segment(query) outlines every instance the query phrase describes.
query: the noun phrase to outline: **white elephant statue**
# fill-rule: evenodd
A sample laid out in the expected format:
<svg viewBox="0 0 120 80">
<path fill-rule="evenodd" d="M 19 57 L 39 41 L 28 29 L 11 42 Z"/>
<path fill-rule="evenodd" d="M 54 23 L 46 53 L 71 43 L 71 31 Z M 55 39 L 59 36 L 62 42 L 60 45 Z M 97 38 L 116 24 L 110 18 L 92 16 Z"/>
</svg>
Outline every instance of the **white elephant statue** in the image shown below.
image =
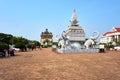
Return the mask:
<svg viewBox="0 0 120 80">
<path fill-rule="evenodd" d="M 66 33 L 67 32 L 63 31 L 61 37 L 62 35 L 62 37 L 58 39 L 58 47 L 59 45 L 61 49 L 65 49 L 66 48 L 70 45 L 70 41 L 69 40 L 67 35 L 66 37 Z"/>
<path fill-rule="evenodd" d="M 91 34 L 94 34 L 90 37 L 91 38 L 87 40 L 84 44 L 85 48 L 89 49 L 92 45 L 93 47 L 93 45 L 95 42 L 95 41 L 99 36 L 99 32 L 94 32 Z"/>
</svg>

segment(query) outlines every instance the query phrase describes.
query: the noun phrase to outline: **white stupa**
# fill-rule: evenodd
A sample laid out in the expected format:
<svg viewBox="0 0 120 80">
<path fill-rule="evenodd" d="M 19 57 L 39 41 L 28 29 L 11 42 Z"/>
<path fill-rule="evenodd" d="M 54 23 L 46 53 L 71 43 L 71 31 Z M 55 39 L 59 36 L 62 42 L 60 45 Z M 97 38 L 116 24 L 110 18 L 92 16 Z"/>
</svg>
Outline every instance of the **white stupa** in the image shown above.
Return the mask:
<svg viewBox="0 0 120 80">
<path fill-rule="evenodd" d="M 66 35 L 69 36 L 69 41 L 70 39 L 71 44 L 77 47 L 79 47 L 84 44 L 85 40 L 85 33 L 81 26 L 79 26 L 77 19 L 76 11 L 74 8 L 72 15 L 72 17 L 70 21 L 71 25 L 69 26 L 68 27 L 66 31 Z"/>
</svg>

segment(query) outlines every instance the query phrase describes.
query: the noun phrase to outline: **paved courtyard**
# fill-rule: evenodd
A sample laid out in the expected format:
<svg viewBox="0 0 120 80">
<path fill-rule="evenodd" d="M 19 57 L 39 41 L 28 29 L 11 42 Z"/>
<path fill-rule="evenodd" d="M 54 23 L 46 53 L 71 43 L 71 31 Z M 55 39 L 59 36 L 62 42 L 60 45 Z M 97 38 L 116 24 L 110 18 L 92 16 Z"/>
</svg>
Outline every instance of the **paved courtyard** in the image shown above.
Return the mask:
<svg viewBox="0 0 120 80">
<path fill-rule="evenodd" d="M 47 48 L 45 49 L 33 51 L 16 53 L 16 56 L 12 57 L 4 58 L 0 58 L 0 80 L 120 80 L 120 51 L 107 51 L 106 53 L 92 54 L 87 54 L 89 53 L 83 54 L 59 54 L 52 52 L 50 48 Z"/>
</svg>

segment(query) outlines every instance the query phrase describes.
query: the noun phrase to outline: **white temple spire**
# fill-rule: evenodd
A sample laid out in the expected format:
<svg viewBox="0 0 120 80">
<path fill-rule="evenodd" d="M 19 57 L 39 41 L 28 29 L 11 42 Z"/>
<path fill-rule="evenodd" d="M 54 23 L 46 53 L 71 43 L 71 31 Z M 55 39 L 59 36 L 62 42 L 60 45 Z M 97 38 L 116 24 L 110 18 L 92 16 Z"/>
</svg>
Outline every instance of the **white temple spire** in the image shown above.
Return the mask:
<svg viewBox="0 0 120 80">
<path fill-rule="evenodd" d="M 76 10 L 74 8 L 72 15 L 70 23 L 71 21 L 71 25 L 77 25 L 78 21 L 77 20 Z"/>
</svg>

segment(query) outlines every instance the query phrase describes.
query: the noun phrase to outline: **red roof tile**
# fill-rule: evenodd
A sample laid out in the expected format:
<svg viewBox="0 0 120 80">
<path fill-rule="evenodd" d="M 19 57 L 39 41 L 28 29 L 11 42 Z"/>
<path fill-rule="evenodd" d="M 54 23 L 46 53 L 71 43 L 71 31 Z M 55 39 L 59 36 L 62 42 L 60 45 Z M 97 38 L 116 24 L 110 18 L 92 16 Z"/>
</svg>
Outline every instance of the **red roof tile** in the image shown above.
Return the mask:
<svg viewBox="0 0 120 80">
<path fill-rule="evenodd" d="M 120 28 L 113 28 L 116 30 L 112 32 L 107 32 L 104 34 L 102 35 L 105 36 L 108 34 L 117 33 L 115 32 L 120 32 Z"/>
<path fill-rule="evenodd" d="M 105 32 L 107 33 L 103 34 L 103 36 L 107 36 L 105 35 L 113 33 L 115 32 Z"/>
<path fill-rule="evenodd" d="M 116 32 L 120 32 L 120 28 L 115 28 L 116 30 Z"/>
</svg>

